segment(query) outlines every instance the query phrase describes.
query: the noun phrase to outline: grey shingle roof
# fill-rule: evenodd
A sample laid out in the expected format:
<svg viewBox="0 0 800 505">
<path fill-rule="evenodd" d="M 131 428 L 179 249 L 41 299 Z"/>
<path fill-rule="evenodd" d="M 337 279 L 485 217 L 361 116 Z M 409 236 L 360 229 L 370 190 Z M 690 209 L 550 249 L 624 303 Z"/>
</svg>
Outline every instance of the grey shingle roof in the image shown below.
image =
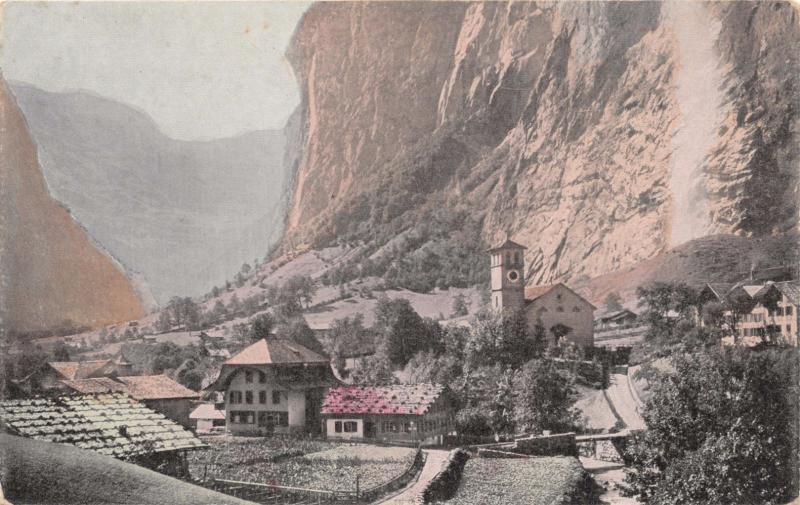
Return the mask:
<svg viewBox="0 0 800 505">
<path fill-rule="evenodd" d="M 73 445 L 122 459 L 146 453 L 198 448 L 205 445 L 190 432 L 179 425 L 124 394 L 116 393 L 99 394 L 35 399 L 9 400 L 0 402 L 0 419 L 12 433 L 40 440 Z"/>
</svg>

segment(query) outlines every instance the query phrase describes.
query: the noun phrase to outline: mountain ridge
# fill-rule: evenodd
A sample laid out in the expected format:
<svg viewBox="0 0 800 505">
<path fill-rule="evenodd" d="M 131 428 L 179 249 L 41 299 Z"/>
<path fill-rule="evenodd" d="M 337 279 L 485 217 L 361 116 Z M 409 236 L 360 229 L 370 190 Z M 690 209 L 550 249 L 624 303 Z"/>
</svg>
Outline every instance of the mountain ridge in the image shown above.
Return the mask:
<svg viewBox="0 0 800 505">
<path fill-rule="evenodd" d="M 282 131 L 249 132 L 225 139 L 194 141 L 172 139 L 163 134 L 156 123 L 143 111 L 90 92 L 51 93 L 26 84 L 14 87 L 38 144 L 47 183 L 54 197 L 65 204 L 93 237 L 148 285 L 158 303 L 164 303 L 172 296 L 200 295 L 234 275 L 242 264 L 262 256 L 277 239 L 282 225 L 283 150 L 284 136 Z"/>
</svg>

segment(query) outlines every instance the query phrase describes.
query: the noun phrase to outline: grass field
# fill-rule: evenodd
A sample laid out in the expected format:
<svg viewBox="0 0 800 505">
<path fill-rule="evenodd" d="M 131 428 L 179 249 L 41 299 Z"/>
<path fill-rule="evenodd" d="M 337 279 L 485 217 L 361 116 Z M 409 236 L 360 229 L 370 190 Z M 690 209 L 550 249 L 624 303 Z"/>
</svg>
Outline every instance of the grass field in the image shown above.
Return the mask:
<svg viewBox="0 0 800 505">
<path fill-rule="evenodd" d="M 453 498 L 446 505 L 515 505 L 519 504 L 532 505 L 557 505 L 569 503 L 569 498 L 582 480 L 583 470 L 578 460 L 570 457 L 544 457 L 529 459 L 506 459 L 472 458 L 466 464 L 458 490 Z"/>
<path fill-rule="evenodd" d="M 209 448 L 192 452 L 189 457 L 190 469 L 193 476 L 199 478 L 205 476 L 233 480 L 325 490 L 355 490 L 357 477 L 362 490 L 385 483 L 400 475 L 413 460 L 415 450 L 406 448 L 383 447 L 360 444 L 347 444 L 279 437 L 261 438 L 229 438 L 208 439 Z"/>
</svg>

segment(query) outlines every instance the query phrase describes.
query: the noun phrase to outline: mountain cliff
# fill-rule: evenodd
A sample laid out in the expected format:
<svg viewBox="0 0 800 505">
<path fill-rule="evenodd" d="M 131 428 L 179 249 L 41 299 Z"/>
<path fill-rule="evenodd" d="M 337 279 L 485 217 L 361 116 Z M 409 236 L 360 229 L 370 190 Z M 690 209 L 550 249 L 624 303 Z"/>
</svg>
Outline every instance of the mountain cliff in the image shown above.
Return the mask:
<svg viewBox="0 0 800 505">
<path fill-rule="evenodd" d="M 800 39 L 796 7 L 783 2 L 673 3 L 642 2 L 486 3 L 333 3 L 316 3 L 301 20 L 287 54 L 297 73 L 302 99 L 292 139 L 302 153 L 295 156 L 294 190 L 283 243 L 284 249 L 346 241 L 366 244 L 364 256 L 376 261 L 384 258 L 379 274 L 410 258 L 416 268 L 434 272 L 460 264 L 479 265 L 480 248 L 508 232 L 527 247 L 528 283 L 587 278 L 628 267 L 688 241 L 711 234 L 780 235 L 797 228 L 798 43 Z M 477 282 L 485 269 L 470 266 L 440 284 L 458 284 L 458 277 Z"/>
<path fill-rule="evenodd" d="M 0 325 L 13 333 L 32 332 L 57 329 L 66 331 L 77 326 L 93 327 L 141 317 L 144 312 L 134 288 L 112 259 L 96 248 L 83 230 L 72 218 L 69 212 L 50 197 L 38 163 L 36 148 L 30 137 L 26 123 L 4 81 L 0 81 L 0 204 Z"/>
<path fill-rule="evenodd" d="M 283 131 L 258 131 L 232 138 L 207 141 L 180 141 L 165 136 L 147 114 L 129 106 L 85 92 L 51 93 L 20 83 L 11 83 L 12 87 L 39 149 L 40 160 L 47 184 L 54 197 L 68 207 L 83 226 L 151 291 L 157 302 L 164 303 L 172 296 L 198 295 L 233 277 L 243 263 L 263 256 L 282 231 L 284 178 L 283 161 L 285 140 Z"/>
</svg>

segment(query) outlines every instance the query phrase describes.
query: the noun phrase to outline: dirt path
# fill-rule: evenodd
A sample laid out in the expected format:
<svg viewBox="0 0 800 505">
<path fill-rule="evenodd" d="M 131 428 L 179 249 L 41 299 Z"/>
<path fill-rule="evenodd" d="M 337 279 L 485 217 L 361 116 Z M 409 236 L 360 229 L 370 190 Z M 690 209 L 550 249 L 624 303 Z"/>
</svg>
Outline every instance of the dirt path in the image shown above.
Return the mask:
<svg viewBox="0 0 800 505">
<path fill-rule="evenodd" d="M 631 392 L 628 375 L 623 374 L 612 374 L 610 378 L 610 384 L 606 392 L 609 400 L 616 411 L 630 430 L 640 430 L 645 428 L 645 423 L 638 410 L 638 405 Z"/>
<path fill-rule="evenodd" d="M 617 486 L 624 481 L 624 474 L 623 465 L 601 461 L 591 458 L 580 457 L 581 463 L 586 470 L 591 473 L 597 483 L 606 490 L 599 497 L 599 504 L 604 505 L 638 505 L 641 503 L 634 498 L 626 497 L 622 496 Z"/>
<path fill-rule="evenodd" d="M 449 451 L 443 450 L 424 450 L 426 457 L 425 464 L 416 480 L 411 483 L 397 494 L 377 502 L 375 504 L 396 505 L 413 505 L 421 503 L 421 495 L 427 483 L 441 470 L 447 459 Z"/>
</svg>

